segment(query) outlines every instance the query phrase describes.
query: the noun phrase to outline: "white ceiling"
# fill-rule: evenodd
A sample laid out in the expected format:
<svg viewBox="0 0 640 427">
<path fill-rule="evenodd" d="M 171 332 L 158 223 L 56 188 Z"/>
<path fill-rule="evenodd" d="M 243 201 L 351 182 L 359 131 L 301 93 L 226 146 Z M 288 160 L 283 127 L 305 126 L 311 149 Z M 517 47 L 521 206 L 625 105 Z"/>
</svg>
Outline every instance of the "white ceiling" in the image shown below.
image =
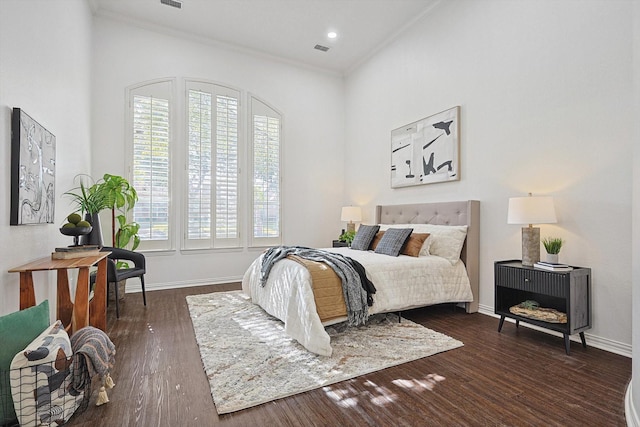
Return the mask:
<svg viewBox="0 0 640 427">
<path fill-rule="evenodd" d="M 181 10 L 160 3 L 160 0 L 91 0 L 95 14 L 120 18 L 164 31 L 183 33 L 249 50 L 318 68 L 345 74 L 387 43 L 429 10 L 441 0 L 183 0 Z M 325 53 L 313 48 L 317 43 L 331 49 Z M 338 37 L 332 41 L 326 35 L 330 30 L 338 32 Z"/>
</svg>

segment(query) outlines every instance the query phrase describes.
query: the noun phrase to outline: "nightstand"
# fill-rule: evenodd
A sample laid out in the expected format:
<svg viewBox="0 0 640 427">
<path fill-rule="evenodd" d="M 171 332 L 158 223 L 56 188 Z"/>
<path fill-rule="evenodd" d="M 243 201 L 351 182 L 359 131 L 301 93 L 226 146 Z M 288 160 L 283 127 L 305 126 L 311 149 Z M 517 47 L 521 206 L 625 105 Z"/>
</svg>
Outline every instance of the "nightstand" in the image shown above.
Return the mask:
<svg viewBox="0 0 640 427">
<path fill-rule="evenodd" d="M 590 283 L 591 268 L 575 267 L 570 271 L 549 271 L 522 265 L 520 260 L 495 261 L 494 270 L 495 298 L 495 313 L 501 316 L 497 332 L 502 330 L 505 317 L 516 319 L 516 328 L 520 321 L 562 333 L 564 337 L 565 349 L 566 353 L 570 354 L 570 335 L 579 333 L 583 347 L 587 348 L 584 331 L 591 328 L 591 321 L 590 308 L 591 302 Z M 510 308 L 527 300 L 533 300 L 539 303 L 541 308 L 550 308 L 566 314 L 566 323 L 554 323 L 535 319 L 512 313 Z"/>
<path fill-rule="evenodd" d="M 347 247 L 349 246 L 347 242 L 343 242 L 338 240 L 333 240 L 332 243 L 332 247 L 336 248 L 337 247 Z"/>
</svg>

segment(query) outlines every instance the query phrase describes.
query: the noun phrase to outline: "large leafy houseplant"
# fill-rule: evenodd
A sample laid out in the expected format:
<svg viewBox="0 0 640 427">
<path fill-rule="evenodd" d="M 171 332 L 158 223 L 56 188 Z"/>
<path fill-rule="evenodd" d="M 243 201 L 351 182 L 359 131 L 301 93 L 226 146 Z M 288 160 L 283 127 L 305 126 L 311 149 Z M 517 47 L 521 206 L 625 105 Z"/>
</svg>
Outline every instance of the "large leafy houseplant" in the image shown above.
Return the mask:
<svg viewBox="0 0 640 427">
<path fill-rule="evenodd" d="M 97 185 L 100 187 L 98 191 L 104 195 L 106 208 L 111 209 L 111 221 L 112 241 L 114 247 L 124 248 L 131 242 L 131 250 L 135 250 L 140 245 L 140 238 L 138 234 L 140 226 L 134 221 L 128 222 L 127 217 L 128 213 L 133 209 L 138 199 L 137 193 L 134 187 L 123 177 L 109 174 L 105 174 L 102 181 Z"/>
</svg>

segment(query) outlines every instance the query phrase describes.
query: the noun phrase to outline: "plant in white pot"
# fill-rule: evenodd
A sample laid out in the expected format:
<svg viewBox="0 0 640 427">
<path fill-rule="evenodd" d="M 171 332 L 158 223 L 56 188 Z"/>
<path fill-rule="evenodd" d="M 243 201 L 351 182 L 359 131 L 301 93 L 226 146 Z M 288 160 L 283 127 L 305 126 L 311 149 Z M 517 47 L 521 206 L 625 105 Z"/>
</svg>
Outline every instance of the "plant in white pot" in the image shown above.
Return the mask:
<svg viewBox="0 0 640 427">
<path fill-rule="evenodd" d="M 542 240 L 543 244 L 547 253 L 547 257 L 546 258 L 547 262 L 554 263 L 558 263 L 559 257 L 559 253 L 564 242 L 562 238 L 554 237 L 547 237 Z"/>
</svg>

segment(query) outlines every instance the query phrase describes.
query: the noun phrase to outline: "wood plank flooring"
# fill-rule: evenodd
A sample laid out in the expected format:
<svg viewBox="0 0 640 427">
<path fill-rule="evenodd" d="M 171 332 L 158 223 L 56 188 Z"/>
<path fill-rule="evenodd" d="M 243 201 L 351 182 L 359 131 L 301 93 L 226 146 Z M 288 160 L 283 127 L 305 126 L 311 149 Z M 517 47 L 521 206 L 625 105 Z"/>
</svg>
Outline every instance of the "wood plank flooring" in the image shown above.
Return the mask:
<svg viewBox="0 0 640 427">
<path fill-rule="evenodd" d="M 464 342 L 464 347 L 316 390 L 230 414 L 218 416 L 210 394 L 208 381 L 203 370 L 185 299 L 186 295 L 240 289 L 240 284 L 232 284 L 147 292 L 148 307 L 143 307 L 141 294 L 127 294 L 117 322 L 113 303 L 109 308 L 108 333 L 117 348 L 116 363 L 113 374 L 116 387 L 109 392 L 110 403 L 95 408 L 96 389 L 88 410 L 70 419 L 69 426 L 440 426 L 624 426 L 624 393 L 631 376 L 631 359 L 572 342 L 571 355 L 565 355 L 563 339 L 506 322 L 501 333 L 497 332 L 498 319 L 479 314 L 467 314 L 450 306 L 423 308 L 404 313 L 405 317 Z"/>
</svg>

